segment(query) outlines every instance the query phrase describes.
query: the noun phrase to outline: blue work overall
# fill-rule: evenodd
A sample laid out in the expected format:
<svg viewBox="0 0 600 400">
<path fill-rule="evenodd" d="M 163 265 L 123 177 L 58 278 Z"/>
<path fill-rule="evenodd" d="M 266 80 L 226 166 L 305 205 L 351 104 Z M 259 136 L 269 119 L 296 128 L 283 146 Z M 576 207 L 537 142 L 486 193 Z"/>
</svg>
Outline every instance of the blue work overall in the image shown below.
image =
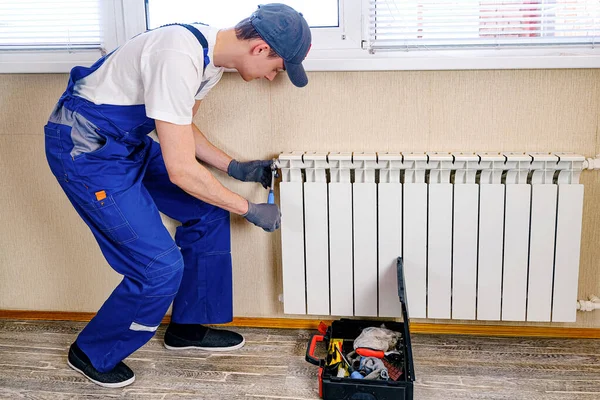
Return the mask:
<svg viewBox="0 0 600 400">
<path fill-rule="evenodd" d="M 98 371 L 106 372 L 144 344 L 152 337 L 169 307 L 173 301 L 172 322 L 189 324 L 224 323 L 232 321 L 232 281 L 229 213 L 195 198 L 170 182 L 159 144 L 147 135 L 155 128 L 155 121 L 147 117 L 144 104 L 131 106 L 97 105 L 73 94 L 75 83 L 102 66 L 109 55 L 98 60 L 91 68 L 77 67 L 72 69 L 68 85 L 45 127 L 46 154 L 51 170 L 74 207 L 92 231 L 104 256 L 113 269 L 124 277 L 94 317 L 78 336 L 77 343 Z M 180 222 L 174 241 L 162 222 L 159 211 Z M 204 68 L 209 62 L 207 41 L 197 29 L 188 25 L 181 25 L 195 35 L 204 48 Z"/>
</svg>

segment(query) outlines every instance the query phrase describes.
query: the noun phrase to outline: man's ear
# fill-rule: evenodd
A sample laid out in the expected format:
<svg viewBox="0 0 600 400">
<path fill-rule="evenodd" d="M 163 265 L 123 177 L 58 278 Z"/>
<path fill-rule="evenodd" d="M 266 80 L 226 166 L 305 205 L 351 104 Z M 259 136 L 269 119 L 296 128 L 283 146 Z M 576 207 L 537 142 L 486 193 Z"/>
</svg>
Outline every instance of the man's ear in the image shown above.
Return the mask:
<svg viewBox="0 0 600 400">
<path fill-rule="evenodd" d="M 251 54 L 254 55 L 259 55 L 264 54 L 268 55 L 270 51 L 270 47 L 265 41 L 261 40 L 260 39 L 251 49 Z"/>
</svg>

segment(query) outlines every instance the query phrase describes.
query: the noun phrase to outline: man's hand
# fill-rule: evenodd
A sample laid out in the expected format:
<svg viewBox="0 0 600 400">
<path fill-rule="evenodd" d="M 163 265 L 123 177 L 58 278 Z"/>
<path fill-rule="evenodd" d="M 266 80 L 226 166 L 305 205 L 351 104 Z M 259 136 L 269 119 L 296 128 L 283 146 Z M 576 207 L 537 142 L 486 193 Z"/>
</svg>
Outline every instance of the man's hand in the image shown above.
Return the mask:
<svg viewBox="0 0 600 400">
<path fill-rule="evenodd" d="M 271 168 L 272 162 L 271 160 L 261 160 L 245 162 L 239 162 L 233 159 L 228 166 L 227 171 L 228 175 L 241 181 L 248 182 L 258 182 L 262 184 L 265 189 L 271 185 L 271 180 L 272 172 Z"/>
<path fill-rule="evenodd" d="M 267 203 L 256 204 L 248 201 L 248 212 L 243 215 L 245 219 L 268 232 L 272 232 L 275 230 L 279 229 L 281 216 L 279 208 L 276 204 L 265 204 Z"/>
</svg>

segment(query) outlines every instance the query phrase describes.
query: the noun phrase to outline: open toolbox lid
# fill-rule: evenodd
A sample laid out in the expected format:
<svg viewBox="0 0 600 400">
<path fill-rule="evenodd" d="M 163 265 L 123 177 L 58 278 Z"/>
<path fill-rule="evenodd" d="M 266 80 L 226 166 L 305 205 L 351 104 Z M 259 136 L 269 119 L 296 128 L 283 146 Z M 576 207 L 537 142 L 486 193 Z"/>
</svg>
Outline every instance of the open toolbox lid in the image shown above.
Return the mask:
<svg viewBox="0 0 600 400">
<path fill-rule="evenodd" d="M 397 262 L 397 272 L 398 294 L 402 309 L 403 326 L 404 330 L 403 334 L 405 339 L 407 363 L 407 375 L 411 381 L 415 381 L 414 367 L 413 363 L 412 348 L 410 333 L 409 321 L 408 304 L 406 292 L 405 279 L 403 267 L 403 261 L 402 257 L 398 257 Z"/>
</svg>

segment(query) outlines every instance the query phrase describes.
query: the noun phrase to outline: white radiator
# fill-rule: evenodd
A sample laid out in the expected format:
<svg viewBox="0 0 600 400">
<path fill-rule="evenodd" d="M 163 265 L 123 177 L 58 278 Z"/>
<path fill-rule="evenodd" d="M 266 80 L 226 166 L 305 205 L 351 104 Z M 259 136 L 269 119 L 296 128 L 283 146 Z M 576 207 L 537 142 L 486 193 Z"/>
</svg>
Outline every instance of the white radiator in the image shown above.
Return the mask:
<svg viewBox="0 0 600 400">
<path fill-rule="evenodd" d="M 449 153 L 294 153 L 281 154 L 278 161 L 282 171 L 280 190 L 284 312 L 290 314 L 399 317 L 395 259 L 401 255 L 404 260 L 409 307 L 413 318 L 521 321 L 576 321 L 576 312 L 584 185 L 578 184 L 585 157 L 567 153 L 483 153 L 479 154 Z"/>
</svg>

